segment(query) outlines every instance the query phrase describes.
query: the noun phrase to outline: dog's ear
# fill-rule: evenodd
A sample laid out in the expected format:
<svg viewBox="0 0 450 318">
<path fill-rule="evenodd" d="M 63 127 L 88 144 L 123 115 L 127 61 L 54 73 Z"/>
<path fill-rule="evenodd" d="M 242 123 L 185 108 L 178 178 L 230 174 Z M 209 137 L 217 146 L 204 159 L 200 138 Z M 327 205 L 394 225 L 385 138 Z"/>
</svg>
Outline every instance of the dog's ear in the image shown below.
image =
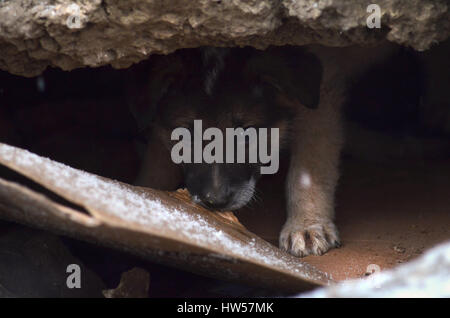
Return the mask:
<svg viewBox="0 0 450 318">
<path fill-rule="evenodd" d="M 285 99 L 297 102 L 309 108 L 318 108 L 320 93 L 320 88 L 322 77 L 322 67 L 320 61 L 316 57 L 297 48 L 273 48 L 264 52 L 260 52 L 250 59 L 246 66 L 245 73 L 248 78 L 267 84 Z"/>
<path fill-rule="evenodd" d="M 134 117 L 140 131 L 147 130 L 156 114 L 158 105 L 168 92 L 173 89 L 177 81 L 183 81 L 184 67 L 180 58 L 176 56 L 156 56 L 152 59 L 152 57 L 149 62 L 136 70 L 132 77 L 132 89 L 129 93 L 128 105 L 131 112 Z"/>
</svg>

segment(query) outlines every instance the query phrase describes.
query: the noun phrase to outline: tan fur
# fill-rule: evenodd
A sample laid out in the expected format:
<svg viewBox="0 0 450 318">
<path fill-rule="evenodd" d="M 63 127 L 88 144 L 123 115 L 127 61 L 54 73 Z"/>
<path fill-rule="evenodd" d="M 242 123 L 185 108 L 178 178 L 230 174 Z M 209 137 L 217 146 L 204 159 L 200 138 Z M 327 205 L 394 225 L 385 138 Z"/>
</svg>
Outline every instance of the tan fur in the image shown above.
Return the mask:
<svg viewBox="0 0 450 318">
<path fill-rule="evenodd" d="M 320 101 L 318 109 L 313 110 L 301 107 L 294 124 L 294 129 L 291 147 L 292 154 L 287 183 L 287 199 L 288 217 L 280 235 L 280 247 L 290 253 L 301 257 L 312 254 L 321 255 L 331 248 L 340 246 L 338 232 L 333 222 L 334 214 L 334 194 L 338 179 L 338 169 L 340 152 L 343 142 L 343 134 L 341 124 L 341 113 L 340 109 L 345 100 L 346 85 L 349 79 L 364 71 L 367 67 L 383 59 L 393 51 L 394 47 L 389 44 L 378 48 L 343 48 L 345 49 L 312 47 L 310 51 L 320 58 L 324 72 L 320 92 Z"/>
</svg>

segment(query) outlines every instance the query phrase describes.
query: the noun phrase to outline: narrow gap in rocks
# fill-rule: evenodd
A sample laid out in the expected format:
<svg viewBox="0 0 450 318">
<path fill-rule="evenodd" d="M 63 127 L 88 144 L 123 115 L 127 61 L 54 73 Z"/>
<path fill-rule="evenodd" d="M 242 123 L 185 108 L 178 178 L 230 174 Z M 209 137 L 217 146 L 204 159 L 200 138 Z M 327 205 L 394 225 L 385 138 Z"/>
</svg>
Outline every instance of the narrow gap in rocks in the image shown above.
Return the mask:
<svg viewBox="0 0 450 318">
<path fill-rule="evenodd" d="M 446 62 L 449 51 L 447 43 L 422 54 L 405 49 L 381 65 L 377 65 L 360 79 L 354 82 L 345 108 L 347 141 L 342 158 L 341 179 L 337 195 L 337 222 L 344 244 L 341 249 L 331 251 L 322 257 L 311 256 L 303 259 L 323 270 L 335 273 L 334 279 L 344 279 L 364 276 L 367 264 L 378 264 L 384 268 L 389 268 L 412 259 L 431 246 L 450 238 L 448 230 L 449 218 L 445 209 L 450 203 L 445 192 L 450 185 L 450 130 L 449 93 L 444 72 L 439 65 Z M 136 111 L 144 117 L 152 115 L 139 108 L 149 102 L 147 83 L 153 79 L 148 69 L 162 56 L 154 56 L 125 70 L 115 70 L 110 67 L 88 68 L 66 72 L 56 69 L 48 69 L 40 77 L 24 78 L 0 72 L 0 142 L 17 146 L 76 168 L 131 184 L 136 178 L 146 144 L 145 127 L 141 127 L 136 119 Z M 257 189 L 261 200 L 236 212 L 239 219 L 246 227 L 277 246 L 279 232 L 284 221 L 284 181 L 288 162 L 282 161 L 280 173 L 262 180 Z M 207 294 L 236 294 L 236 288 L 243 293 L 258 294 L 243 287 L 205 279 L 197 289 L 189 285 L 199 277 L 158 266 L 157 290 L 152 290 L 152 296 L 206 295 L 201 289 L 207 286 Z M 65 239 L 74 253 L 99 273 L 104 264 L 93 255 L 98 251 L 115 254 L 92 245 Z M 82 207 L 76 206 L 6 168 L 0 166 L 0 177 L 20 183 L 46 195 L 57 202 L 87 213 Z M 176 294 L 177 286 L 164 287 L 164 278 L 173 282 L 174 271 L 180 282 L 184 280 L 183 290 Z M 118 282 L 118 271 L 103 275 L 110 288 Z M 119 266 L 121 270 L 140 263 L 131 258 L 130 263 Z"/>
</svg>

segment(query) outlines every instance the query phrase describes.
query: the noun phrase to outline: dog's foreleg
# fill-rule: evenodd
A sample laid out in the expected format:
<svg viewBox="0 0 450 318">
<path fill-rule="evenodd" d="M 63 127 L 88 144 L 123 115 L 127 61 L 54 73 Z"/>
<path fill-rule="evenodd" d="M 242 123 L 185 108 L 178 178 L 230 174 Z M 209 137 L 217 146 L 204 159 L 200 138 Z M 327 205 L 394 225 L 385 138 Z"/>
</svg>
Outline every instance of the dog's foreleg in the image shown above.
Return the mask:
<svg viewBox="0 0 450 318">
<path fill-rule="evenodd" d="M 342 132 L 340 116 L 340 106 L 344 99 L 344 91 L 340 84 L 325 78 L 321 88 L 319 109 L 309 109 L 302 107 L 299 112 L 293 126 L 293 133 L 291 145 L 291 159 L 287 182 L 287 205 L 288 213 L 287 220 L 280 234 L 280 247 L 292 254 L 301 257 L 312 254 L 320 255 L 332 248 L 339 246 L 339 238 L 337 229 L 333 222 L 334 212 L 334 201 L 335 189 L 338 178 L 338 167 L 340 151 L 342 144 Z"/>
</svg>

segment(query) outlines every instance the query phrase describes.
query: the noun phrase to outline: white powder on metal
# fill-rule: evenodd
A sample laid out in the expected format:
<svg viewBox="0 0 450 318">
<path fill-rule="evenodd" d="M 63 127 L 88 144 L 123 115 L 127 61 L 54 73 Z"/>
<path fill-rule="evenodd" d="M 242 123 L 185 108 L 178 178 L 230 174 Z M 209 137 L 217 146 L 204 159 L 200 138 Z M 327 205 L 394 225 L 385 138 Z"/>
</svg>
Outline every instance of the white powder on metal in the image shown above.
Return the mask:
<svg viewBox="0 0 450 318">
<path fill-rule="evenodd" d="M 155 230 L 163 228 L 170 233 L 172 237 L 182 242 L 189 242 L 199 246 L 215 250 L 219 247 L 231 255 L 238 256 L 243 259 L 256 261 L 268 265 L 277 267 L 307 278 L 314 279 L 320 277 L 309 277 L 304 271 L 311 267 L 291 257 L 274 252 L 275 248 L 268 243 L 257 244 L 258 248 L 253 244 L 244 243 L 217 228 L 207 221 L 200 215 L 194 215 L 185 211 L 182 206 L 175 208 L 166 207 L 158 199 L 152 198 L 149 194 L 135 192 L 115 181 L 103 179 L 92 174 L 71 168 L 65 165 L 20 149 L 0 143 L 0 161 L 12 167 L 16 166 L 19 171 L 29 177 L 39 174 L 40 183 L 54 191 L 60 189 L 59 194 L 70 192 L 74 197 L 77 203 L 98 211 L 102 211 L 129 222 L 137 223 L 145 226 L 150 230 Z"/>
</svg>

